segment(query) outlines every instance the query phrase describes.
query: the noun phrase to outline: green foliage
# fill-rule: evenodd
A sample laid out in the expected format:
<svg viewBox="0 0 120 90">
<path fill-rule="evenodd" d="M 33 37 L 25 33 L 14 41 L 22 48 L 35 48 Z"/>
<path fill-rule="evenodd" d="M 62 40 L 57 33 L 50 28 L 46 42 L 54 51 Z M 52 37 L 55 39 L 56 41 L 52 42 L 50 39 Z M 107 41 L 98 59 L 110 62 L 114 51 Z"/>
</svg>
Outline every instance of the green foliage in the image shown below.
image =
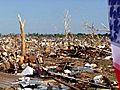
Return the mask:
<svg viewBox="0 0 120 90">
<path fill-rule="evenodd" d="M 54 34 L 47 34 L 33 33 L 29 33 L 27 34 L 26 35 L 26 36 L 30 36 L 43 37 L 52 37 L 61 38 L 65 37 L 65 35 L 60 33 Z M 76 33 L 78 34 L 73 34 L 71 35 L 79 37 L 84 36 L 90 36 L 90 34 L 80 33 Z M 12 33 L 4 35 L 2 35 L 0 32 L 0 37 L 2 36 L 14 36 L 18 34 Z M 103 34 L 98 34 L 99 37 L 106 36 L 108 37 L 110 35 L 107 33 Z M 96 36 L 96 35 L 95 34 L 95 36 Z"/>
</svg>

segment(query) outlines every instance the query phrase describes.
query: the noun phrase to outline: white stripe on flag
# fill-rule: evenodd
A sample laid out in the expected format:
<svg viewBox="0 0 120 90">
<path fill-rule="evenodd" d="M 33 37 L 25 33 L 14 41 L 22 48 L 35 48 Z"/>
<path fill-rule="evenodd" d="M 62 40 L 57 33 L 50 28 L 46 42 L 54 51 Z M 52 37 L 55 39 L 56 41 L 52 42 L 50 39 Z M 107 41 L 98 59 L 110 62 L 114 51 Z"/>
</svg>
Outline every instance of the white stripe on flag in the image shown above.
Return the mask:
<svg viewBox="0 0 120 90">
<path fill-rule="evenodd" d="M 120 47 L 116 46 L 112 44 L 111 43 L 112 55 L 113 59 L 113 63 L 114 67 L 118 69 L 119 71 L 120 69 Z"/>
</svg>

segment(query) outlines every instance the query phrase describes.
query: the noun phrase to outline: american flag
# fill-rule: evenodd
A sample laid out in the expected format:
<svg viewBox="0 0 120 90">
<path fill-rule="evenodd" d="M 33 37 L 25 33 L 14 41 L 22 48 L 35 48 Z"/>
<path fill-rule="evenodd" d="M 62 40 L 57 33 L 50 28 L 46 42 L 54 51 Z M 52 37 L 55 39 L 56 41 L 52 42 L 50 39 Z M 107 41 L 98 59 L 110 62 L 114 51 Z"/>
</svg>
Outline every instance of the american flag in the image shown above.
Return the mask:
<svg viewBox="0 0 120 90">
<path fill-rule="evenodd" d="M 113 64 L 115 71 L 116 77 L 118 81 L 119 86 L 119 90 L 120 90 L 120 0 L 110 0 L 108 1 L 109 9 L 109 24 L 110 32 L 111 46 L 112 50 Z"/>
</svg>

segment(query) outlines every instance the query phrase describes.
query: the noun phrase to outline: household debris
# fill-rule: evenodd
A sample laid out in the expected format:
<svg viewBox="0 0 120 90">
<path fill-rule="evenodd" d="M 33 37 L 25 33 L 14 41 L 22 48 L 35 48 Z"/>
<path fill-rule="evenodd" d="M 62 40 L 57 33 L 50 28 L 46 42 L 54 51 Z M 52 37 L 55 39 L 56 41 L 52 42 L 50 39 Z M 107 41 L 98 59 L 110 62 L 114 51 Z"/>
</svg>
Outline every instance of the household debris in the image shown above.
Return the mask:
<svg viewBox="0 0 120 90">
<path fill-rule="evenodd" d="M 8 78 L 4 79 L 7 81 L 8 80 L 8 82 L 5 82 L 4 86 L 12 85 L 9 83 L 9 79 L 11 82 L 11 80 L 9 76 L 10 74 L 21 77 L 25 76 L 15 83 L 13 80 L 13 86 L 20 85 L 19 89 L 20 88 L 36 88 L 39 90 L 46 89 L 50 90 L 52 88 L 53 90 L 60 89 L 66 90 L 70 89 L 73 90 L 78 90 L 82 89 L 82 90 L 102 88 L 105 89 L 111 89 L 116 88 L 117 84 L 113 83 L 115 82 L 117 83 L 115 79 L 112 77 L 114 77 L 112 63 L 110 44 L 108 37 L 109 36 L 100 36 L 94 33 L 90 34 L 85 34 L 77 36 L 74 35 L 69 32 L 69 27 L 65 27 L 65 38 L 63 37 L 51 36 L 47 36 L 36 34 L 25 34 L 24 31 L 24 22 L 22 22 L 20 16 L 18 16 L 20 27 L 21 34 L 15 35 L 16 34 L 4 35 L 0 36 L 0 72 L 3 72 L 8 74 Z M 54 83 L 50 84 L 49 79 L 54 81 Z M 3 85 L 2 81 L 1 83 L 0 81 L 0 86 Z M 3 76 L 5 74 L 0 74 L 2 78 Z M 11 78 L 16 81 L 16 78 Z M 45 81 L 48 81 L 46 85 Z"/>
</svg>

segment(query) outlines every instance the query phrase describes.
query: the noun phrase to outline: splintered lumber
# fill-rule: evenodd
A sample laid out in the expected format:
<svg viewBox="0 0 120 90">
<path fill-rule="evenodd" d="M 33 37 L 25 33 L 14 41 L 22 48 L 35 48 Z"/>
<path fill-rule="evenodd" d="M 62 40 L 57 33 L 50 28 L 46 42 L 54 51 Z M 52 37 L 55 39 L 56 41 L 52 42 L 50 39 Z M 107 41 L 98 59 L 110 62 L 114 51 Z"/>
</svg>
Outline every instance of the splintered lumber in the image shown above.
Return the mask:
<svg viewBox="0 0 120 90">
<path fill-rule="evenodd" d="M 105 76 L 103 76 L 105 82 L 110 86 L 111 90 L 115 90 L 114 89 L 112 85 L 110 80 Z"/>
<path fill-rule="evenodd" d="M 54 77 L 60 76 L 61 77 L 66 78 L 70 80 L 74 80 L 80 83 L 80 82 L 83 83 L 81 82 L 88 83 L 91 87 L 98 88 L 103 88 L 108 89 L 112 88 L 104 85 L 93 83 L 87 80 L 80 80 L 80 79 L 68 76 L 57 73 L 52 72 L 48 71 L 47 72 L 49 73 L 53 75 L 54 75 Z M 79 89 L 73 89 L 76 90 L 81 90 Z M 61 83 L 63 82 L 62 80 Z M 52 76 L 52 78 L 53 78 L 53 77 Z M 58 80 L 58 82 L 59 82 L 59 81 Z M 64 83 L 64 85 L 65 85 L 65 84 Z"/>
<path fill-rule="evenodd" d="M 98 88 L 110 89 L 111 88 L 100 84 L 99 84 L 88 82 L 91 86 L 91 87 Z"/>
<path fill-rule="evenodd" d="M 18 15 L 18 19 L 20 26 L 21 38 L 21 55 L 24 56 L 25 56 L 25 36 L 24 29 L 25 21 L 26 20 L 22 21 L 20 15 Z"/>
<path fill-rule="evenodd" d="M 81 90 L 79 88 L 75 87 L 72 85 L 60 80 L 52 77 L 52 79 L 53 79 L 58 82 L 67 86 L 73 90 Z"/>
</svg>

